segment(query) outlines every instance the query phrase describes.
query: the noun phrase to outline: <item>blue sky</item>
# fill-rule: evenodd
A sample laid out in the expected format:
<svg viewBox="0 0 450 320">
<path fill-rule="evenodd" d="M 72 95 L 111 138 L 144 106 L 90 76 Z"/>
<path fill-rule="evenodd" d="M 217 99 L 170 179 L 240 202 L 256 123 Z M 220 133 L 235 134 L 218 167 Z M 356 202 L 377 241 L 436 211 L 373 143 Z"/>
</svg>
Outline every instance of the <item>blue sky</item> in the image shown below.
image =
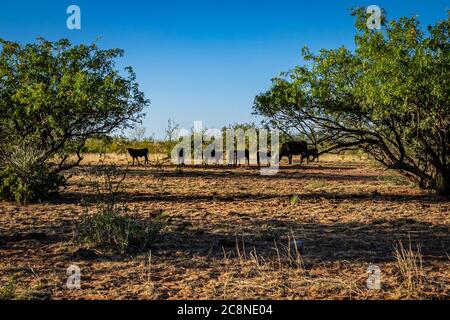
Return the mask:
<svg viewBox="0 0 450 320">
<path fill-rule="evenodd" d="M 345 1 L 231 0 L 140 1 L 136 0 L 120 1 L 61 1 L 14 1 L 4 0 L 0 5 L 0 37 L 24 43 L 34 41 L 39 35 L 51 40 L 67 38 L 76 43 L 90 43 L 101 37 L 98 43 L 102 48 L 120 47 L 126 50 L 125 57 L 118 62 L 119 67 L 130 65 L 135 69 L 141 88 L 152 101 L 144 121 L 147 136 L 154 134 L 158 138 L 163 137 L 168 118 L 173 119 L 186 129 L 192 127 L 195 120 L 202 120 L 207 127 L 219 127 L 236 122 L 258 121 L 251 113 L 254 96 L 268 88 L 272 77 L 301 63 L 300 50 L 306 44 L 313 50 L 323 48 L 333 48 L 343 45 L 353 49 L 354 26 L 348 8 L 375 4 L 387 10 L 390 19 L 417 14 L 424 26 L 445 18 L 450 1 L 438 0 Z M 73 3 L 81 7 L 82 29 L 69 31 L 66 27 L 66 8 Z"/>
</svg>

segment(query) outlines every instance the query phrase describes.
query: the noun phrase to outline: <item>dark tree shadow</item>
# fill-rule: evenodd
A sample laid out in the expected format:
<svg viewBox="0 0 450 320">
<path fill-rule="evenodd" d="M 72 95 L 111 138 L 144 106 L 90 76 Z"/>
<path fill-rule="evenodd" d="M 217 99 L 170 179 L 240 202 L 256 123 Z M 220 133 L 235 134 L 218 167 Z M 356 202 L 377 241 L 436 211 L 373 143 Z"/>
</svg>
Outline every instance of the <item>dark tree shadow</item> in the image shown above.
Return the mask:
<svg viewBox="0 0 450 320">
<path fill-rule="evenodd" d="M 371 192 L 353 193 L 327 192 L 319 192 L 297 193 L 293 189 L 292 193 L 284 194 L 256 194 L 240 193 L 223 195 L 217 194 L 208 195 L 200 194 L 188 194 L 190 195 L 163 193 L 161 194 L 134 193 L 122 192 L 117 194 L 116 201 L 124 203 L 131 203 L 161 201 L 176 203 L 196 203 L 210 201 L 227 203 L 246 200 L 257 201 L 263 200 L 282 199 L 288 202 L 294 193 L 300 200 L 315 200 L 320 199 L 342 201 L 349 201 L 354 203 L 375 202 L 391 202 L 396 203 L 411 202 L 415 202 L 423 204 L 444 203 L 448 203 L 450 199 L 434 195 L 420 194 L 407 194 L 403 195 L 395 194 L 375 194 Z M 63 197 L 52 201 L 56 204 L 78 204 L 83 203 L 87 204 L 94 203 L 103 199 L 101 196 L 90 193 L 83 193 L 79 192 L 73 193 L 66 192 Z"/>
<path fill-rule="evenodd" d="M 277 219 L 263 220 L 256 217 L 245 218 L 245 225 L 238 224 L 227 232 L 214 232 L 215 225 L 208 227 L 191 223 L 186 225 L 182 217 L 168 220 L 168 228 L 161 242 L 150 248 L 156 253 L 163 252 L 166 259 L 174 258 L 181 250 L 189 255 L 221 258 L 224 251 L 234 251 L 237 243 L 250 249 L 255 248 L 259 254 L 269 257 L 275 257 L 274 240 L 282 247 L 288 244 L 287 236 L 293 234 L 303 242 L 303 254 L 305 258 L 322 262 L 345 261 L 374 262 L 391 261 L 395 259 L 393 252 L 399 241 L 407 248 L 410 244 L 415 251 L 418 245 L 425 260 L 447 261 L 450 250 L 450 224 L 436 224 L 418 221 L 412 218 L 404 219 L 382 219 L 364 223 L 360 222 L 328 223 L 303 222 Z M 0 246 L 0 255 L 1 259 L 14 258 L 21 252 L 27 256 L 42 259 L 57 259 L 61 261 L 105 259 L 115 261 L 146 253 L 149 249 L 141 250 L 134 250 L 123 256 L 113 253 L 94 257 L 84 256 L 75 250 L 76 246 L 69 246 L 67 251 L 58 252 L 44 250 L 47 246 L 60 242 L 70 242 L 75 221 L 49 225 L 44 228 L 33 229 L 33 232 L 8 232 L 1 229 Z M 244 218 L 236 216 L 236 221 Z"/>
</svg>

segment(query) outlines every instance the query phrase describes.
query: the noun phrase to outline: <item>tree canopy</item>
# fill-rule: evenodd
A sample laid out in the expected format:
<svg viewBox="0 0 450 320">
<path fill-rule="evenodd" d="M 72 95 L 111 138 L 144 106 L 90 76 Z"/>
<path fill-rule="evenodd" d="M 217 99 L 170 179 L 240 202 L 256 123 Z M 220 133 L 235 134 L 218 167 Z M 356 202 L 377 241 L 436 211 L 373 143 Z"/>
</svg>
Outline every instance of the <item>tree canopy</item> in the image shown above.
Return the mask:
<svg viewBox="0 0 450 320">
<path fill-rule="evenodd" d="M 92 135 L 107 134 L 114 130 L 128 128 L 131 123 L 139 121 L 143 115 L 142 111 L 149 102 L 138 88 L 135 75 L 131 67 L 126 68 L 126 76 L 121 75 L 115 68 L 115 59 L 122 56 L 124 52 L 120 49 L 100 50 L 95 44 L 74 46 L 67 40 L 61 40 L 53 43 L 40 38 L 37 43 L 24 45 L 0 39 L 1 50 L 0 59 L 0 122 L 2 129 L 2 136 L 6 136 L 9 142 L 20 140 L 32 144 L 45 152 L 46 160 L 57 152 L 66 155 L 73 152 L 78 153 L 82 150 L 85 140 Z M 59 165 L 59 170 L 66 168 L 64 162 Z"/>
<path fill-rule="evenodd" d="M 416 17 L 406 17 L 390 21 L 383 17 L 381 30 L 369 30 L 366 25 L 368 16 L 363 8 L 352 10 L 356 20 L 355 51 L 342 47 L 335 49 L 322 49 L 315 55 L 307 48 L 302 49 L 302 56 L 306 63 L 280 75 L 272 80 L 272 87 L 255 98 L 254 109 L 255 113 L 264 117 L 266 122 L 284 131 L 296 130 L 306 135 L 313 144 L 325 146 L 320 153 L 357 148 L 365 151 L 388 168 L 397 169 L 418 183 L 420 187 L 434 189 L 445 195 L 450 195 L 450 110 L 449 101 L 450 75 L 449 37 L 450 25 L 449 12 L 446 19 L 438 22 L 423 31 Z"/>
<path fill-rule="evenodd" d="M 108 134 L 114 131 L 127 128 L 142 119 L 144 108 L 150 103 L 139 89 L 133 69 L 129 66 L 122 72 L 116 69 L 115 60 L 123 56 L 124 51 L 119 49 L 103 50 L 99 49 L 96 44 L 88 45 L 73 45 L 66 39 L 53 42 L 40 38 L 34 43 L 24 45 L 0 39 L 0 161 L 0 167 L 10 166 L 14 151 L 19 146 L 25 150 L 33 149 L 38 157 L 34 162 L 41 163 L 53 162 L 50 170 L 55 173 L 72 168 L 80 163 L 85 142 L 91 136 Z M 77 160 L 69 160 L 71 154 L 77 154 Z"/>
</svg>

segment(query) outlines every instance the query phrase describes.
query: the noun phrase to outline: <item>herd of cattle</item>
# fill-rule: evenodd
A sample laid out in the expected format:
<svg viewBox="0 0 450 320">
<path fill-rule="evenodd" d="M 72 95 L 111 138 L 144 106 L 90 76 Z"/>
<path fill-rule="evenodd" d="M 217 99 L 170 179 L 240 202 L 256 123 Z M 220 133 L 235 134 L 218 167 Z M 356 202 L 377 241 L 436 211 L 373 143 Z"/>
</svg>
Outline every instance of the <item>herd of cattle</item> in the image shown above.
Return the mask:
<svg viewBox="0 0 450 320">
<path fill-rule="evenodd" d="M 306 141 L 290 141 L 283 144 L 280 150 L 278 157 L 279 162 L 284 157 L 288 158 L 290 164 L 292 164 L 293 156 L 300 156 L 300 163 L 302 163 L 306 157 L 307 162 L 317 160 L 319 159 L 319 153 L 317 148 L 308 148 Z M 143 149 L 137 149 L 127 148 L 128 152 L 133 160 L 133 166 L 136 160 L 139 165 L 139 158 L 145 158 L 144 164 L 149 164 L 148 154 L 149 156 L 149 151 L 147 148 Z M 247 149 L 241 151 L 234 150 L 234 156 L 230 157 L 234 159 L 233 164 L 236 166 L 240 165 L 242 160 L 246 161 L 248 165 L 250 165 L 251 152 Z M 216 156 L 215 148 L 203 158 L 203 163 L 207 165 L 213 160 L 216 166 L 223 162 L 223 153 Z M 270 151 L 265 152 L 259 151 L 255 153 L 258 167 L 263 163 L 270 165 L 270 162 L 272 155 Z M 185 153 L 183 148 L 178 149 L 178 154 L 177 165 L 185 165 Z"/>
</svg>

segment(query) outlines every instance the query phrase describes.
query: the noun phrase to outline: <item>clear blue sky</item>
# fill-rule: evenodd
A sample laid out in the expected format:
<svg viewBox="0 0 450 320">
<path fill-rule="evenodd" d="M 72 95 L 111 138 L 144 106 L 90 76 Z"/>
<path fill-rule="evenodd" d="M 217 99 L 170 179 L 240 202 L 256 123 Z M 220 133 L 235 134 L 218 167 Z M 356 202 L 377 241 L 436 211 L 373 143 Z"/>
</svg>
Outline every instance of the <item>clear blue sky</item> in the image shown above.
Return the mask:
<svg viewBox="0 0 450 320">
<path fill-rule="evenodd" d="M 375 4 L 387 10 L 390 19 L 417 14 L 424 26 L 446 17 L 446 11 L 450 6 L 450 0 L 434 0 L 346 1 L 228 0 L 140 1 L 136 0 L 120 1 L 96 1 L 66 0 L 42 1 L 3 0 L 0 5 L 0 37 L 24 43 L 34 41 L 39 35 L 51 40 L 67 38 L 76 43 L 90 43 L 101 37 L 99 44 L 102 48 L 120 47 L 126 50 L 125 56 L 117 66 L 131 65 L 137 73 L 141 88 L 152 101 L 144 123 L 147 135 L 155 134 L 159 138 L 163 136 L 168 119 L 173 119 L 186 129 L 192 127 L 195 120 L 202 120 L 207 127 L 219 127 L 233 122 L 258 121 L 250 114 L 254 96 L 268 88 L 272 77 L 301 63 L 300 50 L 305 44 L 314 50 L 322 48 L 333 48 L 343 45 L 353 49 L 354 26 L 348 8 Z M 66 27 L 66 9 L 71 4 L 80 5 L 82 12 L 82 30 L 69 31 Z"/>
</svg>

